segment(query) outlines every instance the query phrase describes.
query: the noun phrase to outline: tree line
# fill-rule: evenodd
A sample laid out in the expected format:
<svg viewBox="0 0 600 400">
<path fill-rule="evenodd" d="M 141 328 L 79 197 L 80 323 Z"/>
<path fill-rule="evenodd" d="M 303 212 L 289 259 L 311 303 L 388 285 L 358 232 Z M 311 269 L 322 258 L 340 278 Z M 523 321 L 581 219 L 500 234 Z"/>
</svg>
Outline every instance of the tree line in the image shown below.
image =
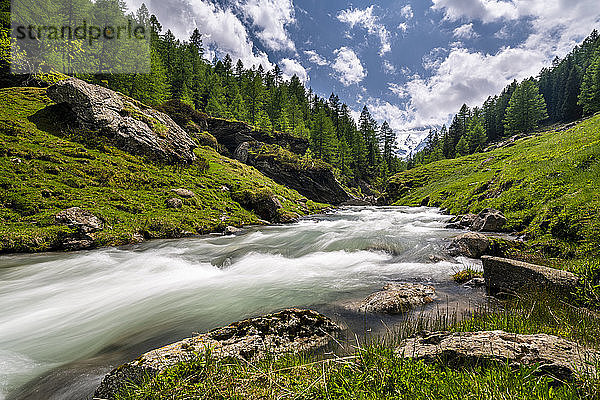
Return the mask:
<svg viewBox="0 0 600 400">
<path fill-rule="evenodd" d="M 221 59 L 206 60 L 201 33 L 196 29 L 187 40 L 180 40 L 169 30 L 164 31 L 157 17 L 151 14 L 144 3 L 135 13 L 126 14 L 126 4 L 121 0 L 96 0 L 95 4 L 88 0 L 65 0 L 53 8 L 55 18 L 73 21 L 91 10 L 102 8 L 104 16 L 112 15 L 115 20 L 126 17 L 150 29 L 150 73 L 118 74 L 106 73 L 90 75 L 74 74 L 66 64 L 61 72 L 119 91 L 146 104 L 158 106 L 173 98 L 211 116 L 245 122 L 265 131 L 278 131 L 309 139 L 310 149 L 305 156 L 318 158 L 334 166 L 351 185 L 363 180 L 373 183 L 382 182 L 405 166 L 397 156 L 395 134 L 387 122 L 379 125 L 365 106 L 358 121 L 354 120 L 348 106 L 332 93 L 328 99 L 321 98 L 303 84 L 296 75 L 286 80 L 279 66 L 267 69 L 262 65 L 244 65 L 241 60 L 234 61 L 228 54 Z M 53 7 L 50 1 L 46 7 Z"/>
<path fill-rule="evenodd" d="M 488 98 L 481 107 L 470 108 L 465 103 L 454 117 L 449 127 L 443 126 L 439 129 L 432 129 L 426 140 L 427 144 L 423 150 L 411 156 L 408 167 L 424 164 L 443 159 L 454 158 L 481 151 L 489 144 L 514 135 L 531 133 L 537 129 L 541 123 L 548 125 L 571 122 L 600 111 L 600 37 L 596 29 L 580 45 L 576 47 L 563 59 L 556 58 L 550 68 L 544 68 L 536 78 L 529 78 L 521 82 L 513 81 L 498 95 Z"/>
</svg>

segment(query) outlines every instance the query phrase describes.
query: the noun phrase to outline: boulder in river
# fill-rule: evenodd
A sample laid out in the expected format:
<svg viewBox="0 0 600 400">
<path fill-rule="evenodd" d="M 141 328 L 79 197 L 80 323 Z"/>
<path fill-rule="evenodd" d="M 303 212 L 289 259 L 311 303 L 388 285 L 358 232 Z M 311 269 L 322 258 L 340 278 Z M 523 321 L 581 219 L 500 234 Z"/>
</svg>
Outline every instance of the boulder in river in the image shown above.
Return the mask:
<svg viewBox="0 0 600 400">
<path fill-rule="evenodd" d="M 594 362 L 600 360 L 600 352 L 583 348 L 576 343 L 555 336 L 544 334 L 529 335 L 509 333 L 502 331 L 481 331 L 452 333 L 446 332 L 424 333 L 404 341 L 395 351 L 401 357 L 418 359 L 428 363 L 442 362 L 453 367 L 461 367 L 467 365 L 485 365 L 491 362 L 508 363 L 514 366 L 539 364 L 539 373 L 550 375 L 562 381 L 571 381 L 581 374 L 590 372 Z"/>
<path fill-rule="evenodd" d="M 359 312 L 375 313 L 398 314 L 407 312 L 415 307 L 424 305 L 433 302 L 435 295 L 435 288 L 427 285 L 407 283 L 397 284 L 390 283 L 384 286 L 382 291 L 374 293 L 366 298 L 359 306 Z"/>
<path fill-rule="evenodd" d="M 74 113 L 80 126 L 91 132 L 96 132 L 104 136 L 119 149 L 133 154 L 146 156 L 159 162 L 190 164 L 195 160 L 194 150 L 197 146 L 192 138 L 167 115 L 121 94 L 98 85 L 94 85 L 75 78 L 71 78 L 59 82 L 48 88 L 47 93 L 48 97 L 58 104 L 66 104 Z"/>
<path fill-rule="evenodd" d="M 334 322 L 325 316 L 311 310 L 289 309 L 276 313 L 241 321 L 205 334 L 183 340 L 144 354 L 136 360 L 115 369 L 106 376 L 93 396 L 103 399 L 113 399 L 116 392 L 128 382 L 139 383 L 146 377 L 152 377 L 180 362 L 189 361 L 209 350 L 213 358 L 222 358 L 231 357 L 248 361 L 256 360 L 267 355 L 277 355 L 317 350 L 327 346 L 340 330 Z"/>
<path fill-rule="evenodd" d="M 576 290 L 579 280 L 577 276 L 570 272 L 556 269 L 498 257 L 482 256 L 484 275 L 487 291 L 492 294 L 503 293 L 514 293 L 524 290 L 539 290 L 544 289 L 559 296 L 570 297 L 572 293 Z"/>
<path fill-rule="evenodd" d="M 469 232 L 461 235 L 453 239 L 448 249 L 451 256 L 463 256 L 471 258 L 479 258 L 486 253 L 490 246 L 490 239 L 486 236 L 482 234 L 473 232 Z"/>
</svg>

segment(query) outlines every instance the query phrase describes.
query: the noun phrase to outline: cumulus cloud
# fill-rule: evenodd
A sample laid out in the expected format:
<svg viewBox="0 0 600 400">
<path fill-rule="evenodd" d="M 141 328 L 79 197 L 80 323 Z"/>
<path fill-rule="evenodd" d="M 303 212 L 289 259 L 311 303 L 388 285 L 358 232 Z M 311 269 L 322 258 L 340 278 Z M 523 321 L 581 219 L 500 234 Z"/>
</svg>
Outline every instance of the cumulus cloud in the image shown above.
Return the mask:
<svg viewBox="0 0 600 400">
<path fill-rule="evenodd" d="M 297 60 L 285 58 L 280 61 L 280 65 L 283 75 L 284 79 L 289 79 L 295 75 L 299 78 L 301 82 L 306 83 L 310 79 L 306 70 Z"/>
<path fill-rule="evenodd" d="M 315 51 L 313 50 L 307 50 L 303 52 L 308 56 L 310 62 L 320 66 L 324 66 L 329 64 L 329 62 L 323 57 Z"/>
<path fill-rule="evenodd" d="M 521 48 L 505 48 L 494 54 L 486 54 L 479 52 L 472 52 L 463 48 L 454 48 L 442 62 L 435 68 L 433 76 L 429 78 L 414 77 L 406 83 L 405 88 L 410 97 L 407 107 L 409 118 L 404 121 L 404 125 L 412 128 L 426 125 L 437 124 L 447 121 L 449 116 L 457 111 L 463 103 L 474 105 L 479 105 L 490 95 L 498 93 L 514 79 L 520 79 L 537 74 L 544 64 L 544 56 Z"/>
<path fill-rule="evenodd" d="M 207 0 L 151 0 L 146 2 L 151 13 L 155 14 L 163 26 L 164 30 L 170 29 L 180 40 L 188 40 L 193 31 L 196 27 L 203 36 L 203 40 L 208 58 L 215 56 L 223 57 L 227 53 L 235 60 L 240 59 L 248 67 L 261 64 L 268 69 L 273 67 L 267 55 L 255 48 L 243 23 L 230 6 L 221 6 Z M 137 9 L 141 4 L 143 0 L 125 0 L 131 10 Z"/>
<path fill-rule="evenodd" d="M 356 25 L 367 30 L 369 34 L 378 36 L 381 42 L 380 55 L 384 55 L 391 50 L 390 36 L 391 36 L 386 27 L 380 22 L 378 17 L 372 13 L 375 6 L 371 5 L 365 9 L 358 9 L 350 8 L 346 10 L 342 10 L 337 16 L 338 20 L 349 25 L 352 30 Z"/>
<path fill-rule="evenodd" d="M 286 30 L 286 26 L 295 22 L 294 8 L 292 0 L 248 0 L 240 5 L 245 16 L 249 18 L 254 26 L 261 30 L 257 33 L 258 38 L 269 48 L 278 51 L 285 50 L 296 51 L 296 46 Z"/>
<path fill-rule="evenodd" d="M 479 37 L 479 35 L 474 31 L 473 27 L 473 23 L 469 23 L 460 26 L 453 30 L 453 36 L 458 39 L 473 39 Z"/>
<path fill-rule="evenodd" d="M 455 21 L 464 17 L 472 19 L 478 19 L 484 22 L 492 22 L 501 19 L 514 19 L 518 17 L 519 13 L 516 6 L 513 1 L 489 0 L 433 0 L 433 4 L 432 8 L 435 10 L 443 10 L 445 14 L 446 19 Z"/>
<path fill-rule="evenodd" d="M 336 71 L 335 75 L 344 86 L 349 86 L 353 84 L 357 84 L 361 82 L 367 74 L 360 60 L 352 49 L 346 47 L 342 47 L 334 51 L 336 58 L 331 67 Z"/>
</svg>

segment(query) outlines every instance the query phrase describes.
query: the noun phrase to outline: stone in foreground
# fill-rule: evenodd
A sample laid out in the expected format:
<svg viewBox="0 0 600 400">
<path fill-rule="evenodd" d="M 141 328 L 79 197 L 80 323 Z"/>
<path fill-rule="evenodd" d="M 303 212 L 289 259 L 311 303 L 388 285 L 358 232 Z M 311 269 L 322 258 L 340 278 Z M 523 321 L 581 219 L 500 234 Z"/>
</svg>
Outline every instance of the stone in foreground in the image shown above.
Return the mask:
<svg viewBox="0 0 600 400">
<path fill-rule="evenodd" d="M 418 359 L 428 363 L 443 362 L 452 367 L 461 367 L 465 365 L 485 365 L 490 362 L 507 363 L 512 366 L 540 364 L 539 371 L 543 374 L 547 374 L 564 381 L 572 381 L 582 374 L 594 372 L 592 368 L 593 362 L 600 359 L 598 351 L 586 349 L 573 342 L 554 336 L 543 334 L 527 335 L 508 333 L 501 331 L 482 331 L 453 333 L 446 332 L 424 333 L 406 340 L 395 351 L 401 357 Z"/>
<path fill-rule="evenodd" d="M 559 296 L 570 297 L 575 290 L 578 284 L 578 277 L 570 272 L 556 269 L 498 257 L 482 256 L 484 275 L 487 290 L 490 294 L 507 293 L 514 293 L 522 291 L 537 291 L 544 289 Z"/>
<path fill-rule="evenodd" d="M 479 233 L 470 232 L 461 235 L 453 239 L 448 249 L 451 256 L 463 256 L 476 259 L 484 255 L 489 248 L 490 244 L 490 241 L 488 237 Z"/>
<path fill-rule="evenodd" d="M 418 284 L 404 283 L 402 284 L 388 284 L 384 286 L 383 291 L 377 292 L 369 296 L 359 305 L 359 312 L 393 314 L 399 314 L 407 312 L 413 308 L 433 302 L 435 295 L 435 287 Z"/>
<path fill-rule="evenodd" d="M 226 327 L 217 329 L 205 334 L 187 339 L 146 353 L 134 361 L 116 368 L 105 377 L 94 395 L 98 399 L 113 399 L 116 392 L 128 382 L 139 383 L 146 377 L 152 377 L 182 361 L 188 361 L 210 349 L 212 357 L 217 358 L 231 357 L 250 361 L 258 359 L 268 354 L 283 354 L 317 350 L 327 346 L 340 329 L 332 320 L 312 310 L 288 309 L 280 312 L 234 323 Z"/>
<path fill-rule="evenodd" d="M 133 154 L 146 156 L 151 159 L 166 163 L 176 163 L 191 164 L 195 159 L 194 150 L 197 146 L 193 139 L 166 114 L 155 110 L 121 94 L 101 86 L 90 84 L 75 78 L 71 78 L 60 82 L 48 88 L 47 95 L 58 104 L 67 104 L 76 116 L 80 126 L 92 132 L 97 132 L 110 140 L 117 148 Z"/>
</svg>

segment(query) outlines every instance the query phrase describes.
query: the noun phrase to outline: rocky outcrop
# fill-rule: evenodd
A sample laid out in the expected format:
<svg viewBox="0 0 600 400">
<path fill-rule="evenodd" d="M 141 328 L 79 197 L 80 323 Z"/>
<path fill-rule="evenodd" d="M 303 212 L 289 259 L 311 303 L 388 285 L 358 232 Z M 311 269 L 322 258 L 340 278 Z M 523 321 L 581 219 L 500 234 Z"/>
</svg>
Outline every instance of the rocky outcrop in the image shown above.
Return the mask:
<svg viewBox="0 0 600 400">
<path fill-rule="evenodd" d="M 309 147 L 308 139 L 296 137 L 289 134 L 280 132 L 267 132 L 259 130 L 245 123 L 209 117 L 206 121 L 208 132 L 214 136 L 218 141 L 222 145 L 233 155 L 240 145 L 246 142 L 259 142 L 267 144 L 275 144 L 296 154 L 303 155 Z"/>
<path fill-rule="evenodd" d="M 383 291 L 377 292 L 369 296 L 359 305 L 359 312 L 375 313 L 398 314 L 407 312 L 415 307 L 424 305 L 433 302 L 435 295 L 435 287 L 419 284 L 404 283 L 402 284 L 388 284 L 384 286 Z"/>
<path fill-rule="evenodd" d="M 213 358 L 231 357 L 251 361 L 256 360 L 267 355 L 277 355 L 317 350 L 328 345 L 340 329 L 332 320 L 316 312 L 308 310 L 290 309 L 277 313 L 234 323 L 228 326 L 157 349 L 144 354 L 136 360 L 115 369 L 106 376 L 95 393 L 95 397 L 105 399 L 113 399 L 116 391 L 128 382 L 139 382 L 145 377 L 151 377 L 180 362 L 192 360 L 199 354 L 203 354 L 209 349 Z"/>
<path fill-rule="evenodd" d="M 569 297 L 575 290 L 578 284 L 578 280 L 577 276 L 569 272 L 552 268 L 527 263 L 498 257 L 482 256 L 484 275 L 487 291 L 492 294 L 505 293 L 515 293 L 524 290 L 534 291 L 539 291 L 544 289 L 558 296 Z"/>
<path fill-rule="evenodd" d="M 279 223 L 283 214 L 283 207 L 280 201 L 274 194 L 267 190 L 255 192 L 244 190 L 239 192 L 233 192 L 231 195 L 233 200 L 237 201 L 244 208 L 253 212 L 262 219 L 272 223 Z"/>
<path fill-rule="evenodd" d="M 571 381 L 579 375 L 590 371 L 591 366 L 587 363 L 600 360 L 598 351 L 584 349 L 575 343 L 559 337 L 543 334 L 527 335 L 508 333 L 501 331 L 483 331 L 479 332 L 450 333 L 446 332 L 427 333 L 405 340 L 395 351 L 401 357 L 418 359 L 428 363 L 442 362 L 453 367 L 461 367 L 467 365 L 479 365 L 484 366 L 490 363 L 508 363 L 514 366 L 539 364 L 539 372 L 550 375 L 562 381 Z"/>
<path fill-rule="evenodd" d="M 488 208 L 480 212 L 475 220 L 471 226 L 471 230 L 477 231 L 488 232 L 497 232 L 501 231 L 506 223 L 506 217 L 499 211 L 494 209 Z"/>
<path fill-rule="evenodd" d="M 450 220 L 446 228 L 453 229 L 466 229 L 483 232 L 501 232 L 507 222 L 506 218 L 499 210 L 488 208 L 483 210 L 478 214 L 466 214 L 457 216 Z"/>
<path fill-rule="evenodd" d="M 93 85 L 78 79 L 73 78 L 61 81 L 48 88 L 47 95 L 58 104 L 66 104 L 73 112 L 82 128 L 88 131 L 102 135 L 118 148 L 129 153 L 144 156 L 160 162 L 189 164 L 195 160 L 194 150 L 196 144 L 189 135 L 166 114 L 147 107 L 140 103 L 123 95 L 98 85 Z"/>
<path fill-rule="evenodd" d="M 482 234 L 473 232 L 469 232 L 461 235 L 453 239 L 448 249 L 450 256 L 463 256 L 471 258 L 479 258 L 486 253 L 490 246 L 490 239 L 486 236 Z"/>
<path fill-rule="evenodd" d="M 104 229 L 104 224 L 102 220 L 91 213 L 78 207 L 73 207 L 62 211 L 55 216 L 55 223 L 65 225 L 74 232 L 62 238 L 61 248 L 71 251 L 93 248 L 94 244 L 94 238 L 93 234 Z"/>
<path fill-rule="evenodd" d="M 337 180 L 330 166 L 318 160 L 313 160 L 306 162 L 296 155 L 284 149 L 274 146 L 270 146 L 256 142 L 247 142 L 240 145 L 235 153 L 239 160 L 255 168 L 268 177 L 280 184 L 296 190 L 301 194 L 314 201 L 338 205 L 352 198 Z"/>
</svg>

